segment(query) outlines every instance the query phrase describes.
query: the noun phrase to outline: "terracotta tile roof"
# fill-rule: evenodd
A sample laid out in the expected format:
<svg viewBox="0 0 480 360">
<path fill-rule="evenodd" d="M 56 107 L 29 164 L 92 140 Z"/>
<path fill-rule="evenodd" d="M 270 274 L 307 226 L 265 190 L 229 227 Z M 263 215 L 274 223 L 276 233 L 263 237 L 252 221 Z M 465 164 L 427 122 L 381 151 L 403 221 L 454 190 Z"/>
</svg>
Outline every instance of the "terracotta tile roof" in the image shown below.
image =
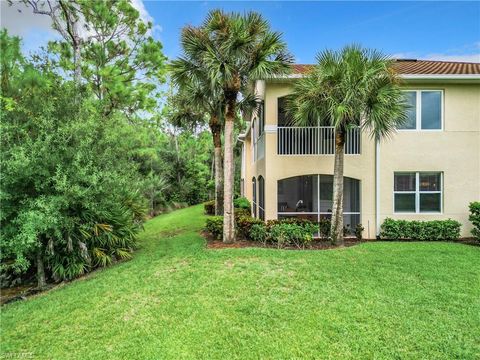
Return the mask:
<svg viewBox="0 0 480 360">
<path fill-rule="evenodd" d="M 421 75 L 419 74 L 440 75 L 473 75 L 480 74 L 480 63 L 453 62 L 426 60 L 418 60 L 406 59 L 404 60 L 396 60 L 393 66 L 396 71 L 401 74 L 414 74 Z M 313 65 L 307 64 L 295 64 L 293 67 L 293 73 L 298 74 L 304 74 L 309 72 L 313 67 Z"/>
</svg>

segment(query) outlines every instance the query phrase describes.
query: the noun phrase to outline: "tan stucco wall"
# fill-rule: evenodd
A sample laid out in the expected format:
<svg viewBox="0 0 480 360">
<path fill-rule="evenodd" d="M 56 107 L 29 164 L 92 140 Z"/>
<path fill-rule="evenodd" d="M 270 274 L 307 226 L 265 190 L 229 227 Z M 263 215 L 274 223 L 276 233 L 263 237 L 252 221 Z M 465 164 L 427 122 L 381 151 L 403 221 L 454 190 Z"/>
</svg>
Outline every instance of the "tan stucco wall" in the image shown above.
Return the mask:
<svg viewBox="0 0 480 360">
<path fill-rule="evenodd" d="M 381 172 L 380 185 L 380 217 L 382 221 L 387 217 L 412 220 L 446 219 L 450 218 L 460 221 L 462 225 L 462 236 L 469 236 L 471 225 L 468 219 L 468 203 L 480 199 L 480 85 L 451 84 L 442 86 L 430 85 L 414 86 L 423 89 L 433 88 L 444 90 L 444 130 L 431 132 L 425 131 L 399 131 L 392 140 L 382 143 L 380 147 L 380 168 Z M 438 171 L 443 172 L 443 214 L 393 214 L 393 184 L 395 171 Z"/>
<path fill-rule="evenodd" d="M 387 217 L 399 219 L 415 219 L 420 220 L 452 218 L 462 222 L 462 236 L 469 236 L 471 226 L 468 220 L 468 202 L 480 199 L 480 85 L 454 84 L 416 84 L 405 88 L 420 89 L 432 88 L 444 90 L 444 130 L 431 132 L 423 131 L 397 132 L 392 139 L 382 141 L 380 148 L 380 218 L 381 222 Z M 247 195 L 251 200 L 251 177 L 262 175 L 265 179 L 265 203 L 266 219 L 273 219 L 277 217 L 277 180 L 293 176 L 311 174 L 333 174 L 333 155 L 309 156 L 285 156 L 277 155 L 277 139 L 276 132 L 266 130 L 265 159 L 252 163 L 251 153 L 246 159 L 252 172 L 246 182 Z M 418 214 L 402 215 L 393 213 L 393 175 L 395 171 L 442 171 L 444 175 L 443 200 L 443 214 Z M 361 155 L 346 155 L 344 175 L 361 180 L 361 221 L 365 228 L 364 237 L 374 238 L 376 230 L 375 205 L 375 144 L 366 134 L 362 134 Z M 258 86 L 261 92 L 265 91 L 265 122 L 267 126 L 277 124 L 277 98 L 286 95 L 291 91 L 289 83 L 269 83 Z"/>
</svg>

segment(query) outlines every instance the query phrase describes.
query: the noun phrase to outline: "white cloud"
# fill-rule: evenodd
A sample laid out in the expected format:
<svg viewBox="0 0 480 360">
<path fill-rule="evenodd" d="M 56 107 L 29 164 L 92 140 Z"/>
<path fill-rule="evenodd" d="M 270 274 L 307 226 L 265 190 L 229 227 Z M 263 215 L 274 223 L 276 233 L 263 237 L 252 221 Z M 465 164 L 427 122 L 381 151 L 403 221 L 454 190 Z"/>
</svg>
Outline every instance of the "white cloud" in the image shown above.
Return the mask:
<svg viewBox="0 0 480 360">
<path fill-rule="evenodd" d="M 18 1 L 14 1 L 11 7 L 6 0 L 0 0 L 1 12 L 1 26 L 7 29 L 11 35 L 19 36 L 23 37 L 29 34 L 33 30 L 38 30 L 49 31 L 53 33 L 55 32 L 51 27 L 51 19 L 47 16 L 34 14 L 31 8 Z"/>
<path fill-rule="evenodd" d="M 28 53 L 36 51 L 41 47 L 47 45 L 49 41 L 57 39 L 60 37 L 58 33 L 52 29 L 50 17 L 43 15 L 34 14 L 31 8 L 18 1 L 14 1 L 11 6 L 4 0 L 0 0 L 1 24 L 2 28 L 6 28 L 10 35 L 18 36 L 22 38 L 22 47 L 24 52 Z"/>
<path fill-rule="evenodd" d="M 450 61 L 467 62 L 476 62 L 480 63 L 480 53 L 473 54 L 459 55 L 436 54 L 434 52 L 434 54 L 430 54 L 426 55 L 425 59 L 428 60 Z"/>
<path fill-rule="evenodd" d="M 150 22 L 154 25 L 148 34 L 152 36 L 159 35 L 163 30 L 162 26 L 158 24 L 154 24 L 154 21 L 153 17 L 149 14 L 145 7 L 143 0 L 131 0 L 131 3 L 134 8 L 139 11 L 140 19 L 147 23 Z"/>
<path fill-rule="evenodd" d="M 140 18 L 145 22 L 152 22 L 153 24 L 154 20 L 153 17 L 149 14 L 144 5 L 143 0 L 131 0 L 131 4 L 135 9 L 139 11 L 140 15 Z"/>
<path fill-rule="evenodd" d="M 14 0 L 11 7 L 6 0 L 0 0 L 1 10 L 1 26 L 7 29 L 11 35 L 20 36 L 23 40 L 23 47 L 24 51 L 28 52 L 36 50 L 45 45 L 50 41 L 60 38 L 59 34 L 51 28 L 52 22 L 49 16 L 46 15 L 34 14 L 31 8 L 18 0 Z M 153 18 L 146 9 L 142 0 L 131 0 L 133 7 L 139 11 L 140 17 L 144 22 L 154 22 Z M 152 36 L 161 33 L 163 29 L 160 25 L 154 25 L 151 31 Z M 89 35 L 86 29 L 81 26 L 80 31 L 81 35 L 85 37 Z"/>
</svg>

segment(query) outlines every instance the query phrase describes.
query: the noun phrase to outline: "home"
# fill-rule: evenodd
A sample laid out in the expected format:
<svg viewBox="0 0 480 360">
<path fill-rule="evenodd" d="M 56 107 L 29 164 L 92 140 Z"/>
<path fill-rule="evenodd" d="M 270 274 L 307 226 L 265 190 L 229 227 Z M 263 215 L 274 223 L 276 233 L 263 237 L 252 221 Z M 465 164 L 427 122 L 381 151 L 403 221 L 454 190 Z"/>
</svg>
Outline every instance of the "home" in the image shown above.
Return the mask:
<svg viewBox="0 0 480 360">
<path fill-rule="evenodd" d="M 375 238 L 385 218 L 413 220 L 454 219 L 462 224 L 461 236 L 469 236 L 471 228 L 468 218 L 468 203 L 480 199 L 480 63 L 464 63 L 407 59 L 395 61 L 393 67 L 401 76 L 406 97 L 410 105 L 407 122 L 390 138 L 377 142 L 358 128 L 349 129 L 345 146 L 344 191 L 344 226 L 352 231 L 359 222 L 364 226 L 364 238 Z M 331 216 L 332 206 L 334 156 L 334 131 L 333 127 L 317 126 L 301 127 L 293 126 L 285 109 L 285 101 L 291 90 L 292 83 L 306 74 L 313 65 L 294 65 L 292 74 L 281 78 L 257 81 L 255 87 L 256 96 L 262 100 L 261 106 L 240 138 L 243 143 L 241 177 L 241 191 L 252 203 L 252 215 L 265 220 L 289 217 L 298 217 L 318 221 Z"/>
</svg>

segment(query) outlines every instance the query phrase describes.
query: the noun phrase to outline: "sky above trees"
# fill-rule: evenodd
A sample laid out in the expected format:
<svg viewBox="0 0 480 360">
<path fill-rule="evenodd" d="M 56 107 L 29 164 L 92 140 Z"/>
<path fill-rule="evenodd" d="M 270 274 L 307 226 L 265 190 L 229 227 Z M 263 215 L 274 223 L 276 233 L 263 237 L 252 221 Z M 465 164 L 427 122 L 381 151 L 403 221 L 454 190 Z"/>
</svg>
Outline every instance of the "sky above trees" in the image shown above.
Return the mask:
<svg viewBox="0 0 480 360">
<path fill-rule="evenodd" d="M 242 2 L 208 1 L 189 2 L 173 1 L 169 2 L 133 0 L 133 4 L 140 11 L 142 18 L 154 22 L 153 34 L 155 38 L 162 41 L 165 54 L 170 58 L 176 57 L 180 51 L 179 37 L 181 28 L 186 24 L 199 25 L 209 10 L 216 8 L 222 8 L 228 11 L 243 11 L 254 10 L 263 14 L 269 21 L 273 29 L 281 31 L 298 63 L 313 63 L 318 50 L 326 48 L 338 49 L 349 43 L 355 42 L 367 47 L 374 47 L 395 57 L 480 62 L 480 2 L 281 2 L 277 1 L 261 2 Z M 35 51 L 56 35 L 50 28 L 49 19 L 41 16 L 34 16 L 29 10 L 18 6 L 9 9 L 7 1 L 1 0 L 1 24 L 12 34 L 24 37 L 24 51 Z"/>
</svg>

